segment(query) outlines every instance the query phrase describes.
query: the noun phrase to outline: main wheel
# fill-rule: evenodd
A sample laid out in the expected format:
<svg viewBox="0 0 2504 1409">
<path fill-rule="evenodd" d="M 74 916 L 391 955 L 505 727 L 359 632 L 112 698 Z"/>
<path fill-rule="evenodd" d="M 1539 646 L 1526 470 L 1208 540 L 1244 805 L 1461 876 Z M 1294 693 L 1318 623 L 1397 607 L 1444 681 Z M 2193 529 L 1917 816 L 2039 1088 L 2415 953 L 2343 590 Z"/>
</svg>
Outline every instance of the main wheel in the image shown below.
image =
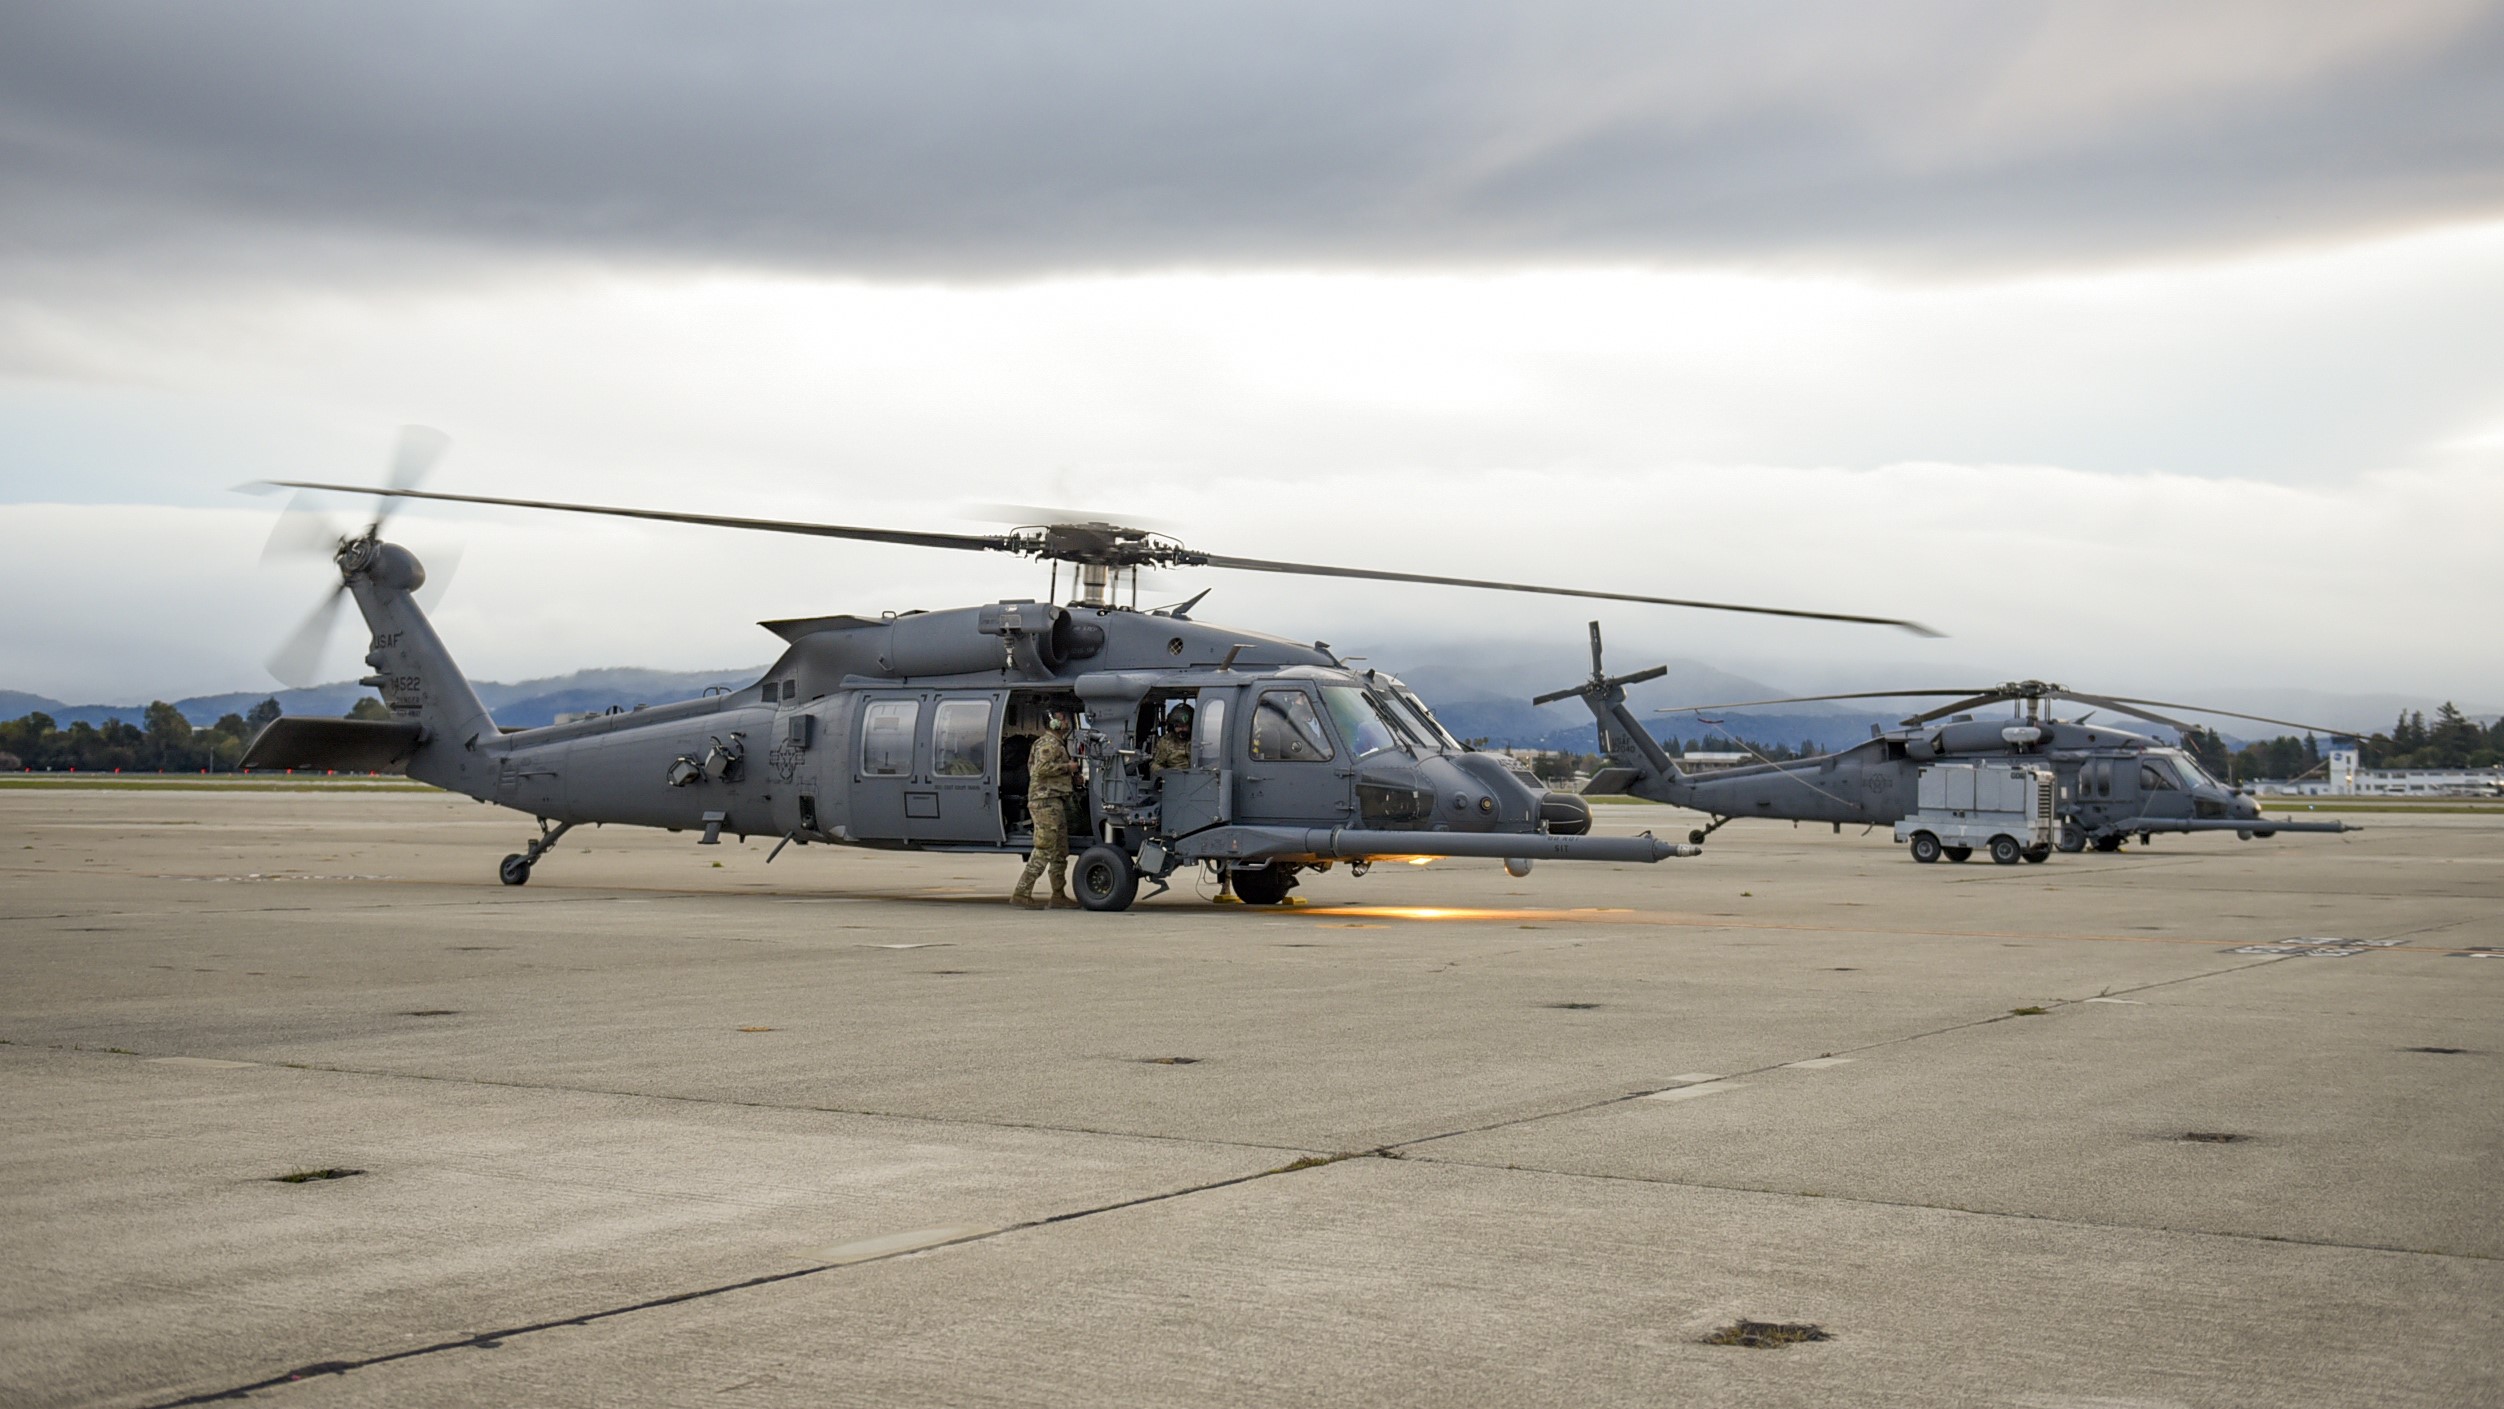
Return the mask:
<svg viewBox="0 0 2504 1409">
<path fill-rule="evenodd" d="M 2025 850 L 2023 854 L 2024 861 L 2029 864 L 2040 864 L 2047 861 L 2052 852 L 2052 848 L 2047 845 L 2036 845 Z"/>
<path fill-rule="evenodd" d="M 2273 838 L 2278 833 L 2270 829 L 2257 829 L 2252 832 L 2253 837 L 2264 840 Z"/>
<path fill-rule="evenodd" d="M 1078 857 L 1073 870 L 1073 888 L 1081 907 L 1094 911 L 1119 911 L 1127 909 L 1136 898 L 1139 881 L 1137 869 L 1127 854 L 1109 845 L 1099 844 L 1090 847 Z"/>
<path fill-rule="evenodd" d="M 503 858 L 499 866 L 499 878 L 505 886 L 520 886 L 527 883 L 531 875 L 532 863 L 524 855 L 516 853 Z"/>
<path fill-rule="evenodd" d="M 1239 869 L 1232 873 L 1233 890 L 1241 900 L 1251 905 L 1274 905 L 1282 903 L 1296 883 L 1294 872 L 1286 867 L 1272 866 L 1255 869 Z"/>
<path fill-rule="evenodd" d="M 2088 844 L 2088 839 L 2084 831 L 2070 824 L 2063 824 L 2060 828 L 2056 844 L 2060 852 L 2072 854 L 2082 852 Z"/>
<path fill-rule="evenodd" d="M 1916 862 L 1924 864 L 1936 863 L 1942 853 L 1941 843 L 1933 833 L 1919 831 L 1910 839 L 1911 853 Z"/>
<path fill-rule="evenodd" d="M 1974 848 L 1970 846 L 1951 846 L 1943 848 L 1944 853 L 1951 862 L 1962 863 L 1967 861 L 1973 853 Z"/>
<path fill-rule="evenodd" d="M 2098 853 L 2108 853 L 2117 852 L 2122 846 L 2124 839 L 2119 833 L 2095 837 L 2092 844 Z"/>
<path fill-rule="evenodd" d="M 2022 849 L 2016 839 L 2006 836 L 1998 836 L 1991 839 L 1989 851 L 1993 863 L 2001 865 L 2016 865 L 2021 860 Z"/>
</svg>

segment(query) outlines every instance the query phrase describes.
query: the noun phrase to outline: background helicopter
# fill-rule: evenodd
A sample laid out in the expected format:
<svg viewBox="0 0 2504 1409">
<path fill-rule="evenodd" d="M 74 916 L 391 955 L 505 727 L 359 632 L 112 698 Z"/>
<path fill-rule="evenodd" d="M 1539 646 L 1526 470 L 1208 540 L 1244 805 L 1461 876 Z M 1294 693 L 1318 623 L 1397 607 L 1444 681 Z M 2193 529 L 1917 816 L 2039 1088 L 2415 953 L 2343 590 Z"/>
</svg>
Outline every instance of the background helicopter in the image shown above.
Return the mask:
<svg viewBox="0 0 2504 1409">
<path fill-rule="evenodd" d="M 1073 749 L 1089 763 L 1084 827 L 1072 826 L 1076 896 L 1089 909 L 1118 910 L 1186 864 L 1213 867 L 1251 904 L 1282 901 L 1302 870 L 1418 857 L 1487 856 L 1523 874 L 1535 858 L 1652 862 L 1697 851 L 1650 837 L 1593 837 L 1587 803 L 1547 790 L 1508 756 L 1465 749 L 1400 680 L 1344 663 L 1325 646 L 1193 621 L 1190 603 L 1142 612 L 1135 603 L 1140 568 L 1202 567 L 1444 585 L 1928 629 L 1902 620 L 1208 554 L 1145 530 L 1101 522 L 1041 524 L 998 535 L 932 533 L 420 491 L 412 487 L 441 448 L 411 431 L 384 487 L 281 482 L 276 487 L 378 496 L 378 508 L 361 531 L 309 533 L 283 522 L 272 543 L 320 544 L 341 582 L 272 668 L 316 654 L 342 600 L 353 598 L 372 633 L 368 678 L 394 716 L 376 721 L 282 717 L 253 742 L 246 767 L 404 768 L 412 778 L 537 817 L 541 835 L 501 863 L 500 879 L 517 886 L 567 829 L 589 821 L 730 834 L 876 847 L 1015 853 L 1030 848 L 1023 765 L 1051 710 L 1068 710 L 1082 722 Z M 496 725 L 412 597 L 426 576 L 414 554 L 380 537 L 390 504 L 412 499 L 517 507 L 1039 558 L 1072 565 L 1077 598 L 1066 605 L 1022 599 L 945 610 L 767 621 L 789 645 L 757 684 L 707 698 L 509 733 Z M 1183 700 L 1197 709 L 1192 765 L 1149 780 L 1138 765 L 1165 708 Z"/>
<path fill-rule="evenodd" d="M 1689 834 L 1694 844 L 1738 817 L 1891 825 L 1916 811 L 1921 769 L 1938 761 L 2023 760 L 2052 766 L 2059 778 L 2059 849 L 2112 851 L 2135 833 L 2144 844 L 2154 832 L 2233 831 L 2246 840 L 2283 831 L 2342 832 L 2347 823 L 2265 820 L 2254 797 L 2211 778 L 2187 752 L 2157 739 L 2107 725 L 2050 717 L 2045 702 L 2064 699 L 2184 731 L 2190 727 L 2155 710 L 2188 710 L 2332 735 L 2334 730 L 2204 707 L 2085 693 L 2031 679 L 1977 688 L 1872 691 L 1676 707 L 1665 714 L 1841 700 L 1953 697 L 1951 702 L 1919 713 L 1849 749 L 1802 759 L 1687 774 L 1627 709 L 1625 687 L 1660 677 L 1666 666 L 1610 677 L 1602 663 L 1599 623 L 1592 622 L 1592 677 L 1581 685 L 1535 697 L 1534 704 L 1581 697 L 1598 720 L 1601 750 L 1611 762 L 1583 790 L 1585 795 L 1629 794 L 1707 813 L 1712 823 Z M 2022 703 L 2022 713 L 2006 719 L 1976 719 L 1970 711 L 2001 702 Z"/>
</svg>

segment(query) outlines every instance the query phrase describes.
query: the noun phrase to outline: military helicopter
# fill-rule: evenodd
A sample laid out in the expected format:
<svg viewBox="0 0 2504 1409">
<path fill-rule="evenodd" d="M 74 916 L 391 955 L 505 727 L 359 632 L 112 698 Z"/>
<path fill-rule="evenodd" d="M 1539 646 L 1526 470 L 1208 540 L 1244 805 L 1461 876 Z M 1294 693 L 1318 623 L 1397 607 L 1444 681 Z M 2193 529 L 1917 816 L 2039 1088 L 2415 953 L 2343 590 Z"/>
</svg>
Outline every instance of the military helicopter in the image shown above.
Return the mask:
<svg viewBox="0 0 2504 1409">
<path fill-rule="evenodd" d="M 2157 710 L 2186 710 L 2328 734 L 2338 731 L 2207 707 L 2087 693 L 2035 679 L 1973 688 L 1874 691 L 1673 707 L 1660 713 L 1686 713 L 1825 701 L 1951 697 L 1951 702 L 1913 714 L 1892 730 L 1873 726 L 1873 738 L 1836 753 L 1693 774 L 1685 773 L 1627 708 L 1625 688 L 1664 675 L 1666 666 L 1610 677 L 1602 663 L 1599 623 L 1592 622 L 1592 676 L 1581 685 L 1537 696 L 1534 704 L 1580 697 L 1597 718 L 1602 751 L 1611 761 L 1583 790 L 1584 795 L 1629 794 L 1706 813 L 1713 821 L 1689 834 L 1693 845 L 1739 817 L 1881 825 L 1896 823 L 1916 811 L 1921 770 L 1932 763 L 2006 760 L 2050 765 L 2058 776 L 2059 851 L 2115 851 L 2134 834 L 2144 846 L 2155 832 L 2233 831 L 2245 841 L 2286 832 L 2338 832 L 2356 829 L 2344 823 L 2265 820 L 2254 797 L 2211 778 L 2187 752 L 2150 736 L 2087 721 L 2101 710 L 2186 731 L 2191 727 Z M 2045 706 L 2060 699 L 2097 707 L 2076 721 L 2051 717 Z M 2008 719 L 1978 719 L 1972 711 L 2005 701 L 2023 706 Z M 1950 860 L 1965 860 L 1964 848 L 1949 848 Z"/>
<path fill-rule="evenodd" d="M 411 778 L 536 817 L 540 834 L 499 865 L 502 883 L 520 886 L 571 827 L 611 823 L 698 832 L 700 845 L 758 834 L 790 843 L 1014 854 L 1032 848 L 1024 766 L 1052 711 L 1078 720 L 1071 751 L 1085 763 L 1084 826 L 1072 826 L 1075 896 L 1088 910 L 1119 911 L 1187 865 L 1211 868 L 1248 904 L 1279 904 L 1304 872 L 1437 856 L 1501 859 L 1518 876 L 1539 859 L 1650 863 L 1699 851 L 1650 836 L 1595 836 L 1582 799 L 1549 791 L 1508 756 L 1463 747 L 1403 681 L 1341 659 L 1327 647 L 1193 620 L 1199 598 L 1143 612 L 1136 603 L 1141 568 L 1202 567 L 1547 594 L 1890 626 L 1936 634 L 1896 619 L 1216 555 L 1146 530 L 1105 522 L 1047 522 L 992 535 L 910 531 L 416 490 L 442 443 L 411 434 L 382 487 L 274 481 L 263 488 L 376 496 L 364 528 L 308 533 L 284 519 L 273 540 L 317 545 L 335 565 L 340 583 L 280 656 L 309 665 L 343 601 L 353 598 L 371 633 L 367 678 L 394 716 L 375 721 L 281 717 L 249 746 L 247 768 L 404 769 Z M 1051 562 L 1053 596 L 1069 563 L 1076 598 L 764 622 L 787 646 L 757 683 L 701 699 L 509 732 L 496 724 L 413 598 L 426 573 L 411 551 L 380 536 L 392 505 L 422 499 L 1019 556 Z M 1143 757 L 1166 708 L 1187 700 L 1198 715 L 1190 766 L 1147 777 Z"/>
</svg>

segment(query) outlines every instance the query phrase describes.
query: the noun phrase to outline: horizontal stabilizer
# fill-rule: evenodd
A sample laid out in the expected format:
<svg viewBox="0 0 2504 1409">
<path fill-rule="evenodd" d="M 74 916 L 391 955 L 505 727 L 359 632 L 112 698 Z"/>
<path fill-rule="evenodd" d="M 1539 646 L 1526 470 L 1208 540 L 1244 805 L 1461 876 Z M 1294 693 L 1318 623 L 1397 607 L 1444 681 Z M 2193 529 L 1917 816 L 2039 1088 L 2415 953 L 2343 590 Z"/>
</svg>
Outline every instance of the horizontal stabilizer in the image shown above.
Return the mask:
<svg viewBox="0 0 2504 1409">
<path fill-rule="evenodd" d="M 304 717 L 282 717 L 273 721 L 254 739 L 241 762 L 242 768 L 357 771 L 384 771 L 397 769 L 408 761 L 424 737 L 424 727 L 415 721 Z"/>
<path fill-rule="evenodd" d="M 1641 776 L 1638 770 L 1628 767 L 1612 766 L 1601 768 L 1580 791 L 1581 796 L 1614 796 L 1628 793 L 1633 783 Z"/>
</svg>

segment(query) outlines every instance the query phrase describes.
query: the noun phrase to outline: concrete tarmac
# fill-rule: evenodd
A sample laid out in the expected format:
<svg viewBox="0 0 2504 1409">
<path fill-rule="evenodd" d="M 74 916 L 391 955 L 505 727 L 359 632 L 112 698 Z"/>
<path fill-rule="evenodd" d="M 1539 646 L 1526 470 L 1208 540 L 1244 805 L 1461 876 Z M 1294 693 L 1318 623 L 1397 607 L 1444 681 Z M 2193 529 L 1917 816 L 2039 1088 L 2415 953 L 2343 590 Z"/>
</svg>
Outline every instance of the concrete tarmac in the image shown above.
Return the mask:
<svg viewBox="0 0 2504 1409">
<path fill-rule="evenodd" d="M 1009 909 L 1014 859 L 694 845 L 692 836 L 581 829 L 518 890 L 492 878 L 530 823 L 462 800 L 406 792 L 1 791 L 0 817 L 0 1404 L 140 1406 L 237 1396 L 274 1405 L 2013 1405 L 2036 1409 L 2504 1403 L 2504 1087 L 2504 822 L 2504 818 L 2378 815 L 2351 837 L 2182 838 L 2034 866 L 1918 865 L 1885 838 L 1741 822 L 1699 859 L 1642 867 L 1442 863 L 1309 878 L 1293 910 L 1212 906 L 1186 883 L 1122 916 Z M 1818 1324 L 1831 1339 L 1765 1349 L 1707 1343 L 1738 1319 Z M 1688 813 L 1611 806 L 1602 830 L 1684 832 Z"/>
</svg>

